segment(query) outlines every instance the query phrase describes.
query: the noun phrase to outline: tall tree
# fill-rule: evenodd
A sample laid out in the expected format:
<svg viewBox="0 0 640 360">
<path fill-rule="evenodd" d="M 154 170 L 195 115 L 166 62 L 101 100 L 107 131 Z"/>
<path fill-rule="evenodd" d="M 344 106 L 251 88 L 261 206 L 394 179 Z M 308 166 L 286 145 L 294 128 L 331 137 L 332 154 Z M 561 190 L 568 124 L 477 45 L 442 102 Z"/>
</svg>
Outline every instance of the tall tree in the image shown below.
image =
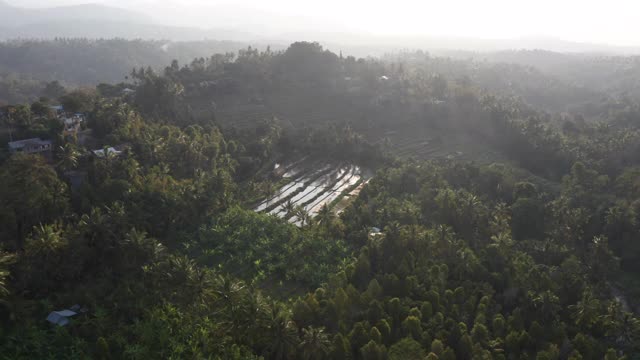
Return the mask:
<svg viewBox="0 0 640 360">
<path fill-rule="evenodd" d="M 300 344 L 303 359 L 308 360 L 317 360 L 326 358 L 330 350 L 330 341 L 328 337 L 324 332 L 324 329 L 320 328 L 315 328 L 310 326 L 302 330 L 302 340 Z"/>
<path fill-rule="evenodd" d="M 22 248 L 25 236 L 37 224 L 49 222 L 62 216 L 68 208 L 67 186 L 58 177 L 52 167 L 48 165 L 40 155 L 15 154 L 6 162 L 0 170 L 0 201 L 3 205 L 0 211 L 2 215 L 0 222 L 0 229 L 5 235 L 4 240 L 12 243 L 17 248 Z"/>
<path fill-rule="evenodd" d="M 12 263 L 14 259 L 14 255 L 8 253 L 0 252 L 0 301 L 3 301 L 5 297 L 9 294 L 9 290 L 7 286 L 7 279 L 9 276 L 9 267 L 11 263 Z"/>
<path fill-rule="evenodd" d="M 80 156 L 80 152 L 77 150 L 76 146 L 70 143 L 67 143 L 63 146 L 59 147 L 58 154 L 59 161 L 58 161 L 57 165 L 63 173 L 64 172 L 76 169 L 78 165 L 78 160 Z"/>
</svg>

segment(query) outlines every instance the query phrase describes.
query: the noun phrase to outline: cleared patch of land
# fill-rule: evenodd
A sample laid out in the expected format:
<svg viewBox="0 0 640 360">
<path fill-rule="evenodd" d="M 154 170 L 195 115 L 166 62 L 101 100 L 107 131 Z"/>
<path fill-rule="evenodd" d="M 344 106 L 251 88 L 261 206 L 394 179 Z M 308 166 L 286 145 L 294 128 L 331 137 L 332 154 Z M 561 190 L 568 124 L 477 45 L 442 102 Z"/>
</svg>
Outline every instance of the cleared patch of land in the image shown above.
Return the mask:
<svg viewBox="0 0 640 360">
<path fill-rule="evenodd" d="M 334 165 L 324 164 L 312 164 L 299 162 L 287 166 L 277 165 L 284 178 L 290 177 L 294 179 L 280 188 L 275 194 L 264 200 L 255 207 L 254 211 L 263 212 L 283 218 L 299 226 L 303 225 L 303 218 L 311 219 L 317 216 L 325 205 L 333 210 L 343 197 L 349 196 L 367 180 L 371 177 L 369 173 L 357 165 L 349 164 Z"/>
</svg>

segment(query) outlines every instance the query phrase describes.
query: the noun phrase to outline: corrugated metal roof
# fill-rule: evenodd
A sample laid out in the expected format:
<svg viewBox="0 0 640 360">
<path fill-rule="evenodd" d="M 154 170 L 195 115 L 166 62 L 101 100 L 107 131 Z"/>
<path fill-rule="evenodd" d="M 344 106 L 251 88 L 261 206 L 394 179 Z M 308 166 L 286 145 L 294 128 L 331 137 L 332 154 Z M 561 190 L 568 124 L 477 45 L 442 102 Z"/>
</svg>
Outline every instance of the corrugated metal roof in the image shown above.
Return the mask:
<svg viewBox="0 0 640 360">
<path fill-rule="evenodd" d="M 53 141 L 47 140 L 43 140 L 39 138 L 34 138 L 30 139 L 26 139 L 17 141 L 10 142 L 8 143 L 10 148 L 15 149 L 21 148 L 30 145 L 42 146 L 45 145 L 51 145 Z"/>
</svg>

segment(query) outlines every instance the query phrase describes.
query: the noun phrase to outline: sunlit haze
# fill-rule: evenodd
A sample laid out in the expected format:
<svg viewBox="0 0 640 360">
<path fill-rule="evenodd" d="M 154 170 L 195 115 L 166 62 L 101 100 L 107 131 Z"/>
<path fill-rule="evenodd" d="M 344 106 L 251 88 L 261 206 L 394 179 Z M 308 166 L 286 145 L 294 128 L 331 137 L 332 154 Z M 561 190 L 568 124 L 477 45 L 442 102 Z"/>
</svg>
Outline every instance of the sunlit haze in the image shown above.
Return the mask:
<svg viewBox="0 0 640 360">
<path fill-rule="evenodd" d="M 640 46 L 640 23 L 635 19 L 640 10 L 640 3 L 633 0 L 613 0 L 605 2 L 590 0 L 542 0 L 534 1 L 488 0 L 484 1 L 464 0 L 441 1 L 407 0 L 386 1 L 344 0 L 305 1 L 285 0 L 258 1 L 252 0 L 223 1 L 207 0 L 99 0 L 98 3 L 135 10 L 152 16 L 157 22 L 165 24 L 209 28 L 226 28 L 262 34 L 266 36 L 295 31 L 365 33 L 377 35 L 401 35 L 442 36 L 502 39 L 529 36 L 546 36 L 566 40 L 628 46 Z M 87 3 L 82 0 L 10 0 L 11 5 L 27 7 L 46 7 Z"/>
</svg>

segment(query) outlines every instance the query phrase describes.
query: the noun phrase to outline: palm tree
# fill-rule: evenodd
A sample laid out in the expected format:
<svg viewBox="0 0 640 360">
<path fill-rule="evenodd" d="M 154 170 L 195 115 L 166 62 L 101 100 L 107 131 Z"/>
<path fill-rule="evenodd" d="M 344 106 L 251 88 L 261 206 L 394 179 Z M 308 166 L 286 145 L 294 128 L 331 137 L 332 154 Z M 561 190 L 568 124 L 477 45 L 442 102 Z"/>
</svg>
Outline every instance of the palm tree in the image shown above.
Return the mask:
<svg viewBox="0 0 640 360">
<path fill-rule="evenodd" d="M 0 253 L 0 302 L 4 300 L 4 299 L 9 293 L 6 280 L 9 275 L 9 267 L 14 259 L 13 255 L 5 253 Z"/>
<path fill-rule="evenodd" d="M 257 343 L 264 335 L 264 329 L 269 317 L 269 305 L 259 291 L 255 291 L 251 288 L 247 288 L 238 307 L 241 311 L 237 312 L 241 315 L 239 326 L 237 328 L 240 332 L 241 336 L 245 338 L 250 343 Z"/>
<path fill-rule="evenodd" d="M 124 237 L 123 244 L 129 247 L 128 248 L 124 256 L 127 264 L 133 264 L 137 266 L 147 261 L 154 260 L 160 258 L 165 249 L 163 245 L 154 239 L 148 237 L 145 231 L 138 231 L 138 230 L 134 228 Z"/>
<path fill-rule="evenodd" d="M 491 246 L 499 248 L 510 248 L 514 243 L 513 238 L 512 240 L 511 232 L 508 230 L 503 230 L 505 231 L 500 231 L 495 233 L 495 235 L 490 236 L 491 242 Z"/>
<path fill-rule="evenodd" d="M 167 290 L 172 292 L 177 301 L 188 302 L 198 300 L 202 303 L 206 303 L 210 298 L 210 282 L 211 284 L 210 272 L 197 266 L 196 262 L 186 256 L 173 256 L 168 259 L 169 268 L 166 272 L 167 284 Z"/>
<path fill-rule="evenodd" d="M 284 205 L 283 208 L 286 212 L 288 214 L 292 214 L 296 211 L 296 207 L 294 203 L 293 203 L 290 198 Z"/>
<path fill-rule="evenodd" d="M 34 232 L 25 246 L 25 249 L 33 254 L 45 254 L 53 252 L 65 244 L 61 231 L 59 226 L 50 224 L 44 225 L 40 224 L 34 228 Z"/>
<path fill-rule="evenodd" d="M 576 324 L 582 327 L 589 328 L 597 321 L 598 314 L 600 309 L 600 303 L 598 299 L 594 297 L 590 289 L 586 289 L 583 293 L 582 299 L 577 304 L 569 306 L 569 308 L 572 312 L 572 316 L 576 322 Z"/>
<path fill-rule="evenodd" d="M 103 154 L 103 158 L 105 162 L 107 165 L 107 171 L 111 172 L 111 164 L 115 158 L 116 156 L 115 152 L 110 151 L 110 146 L 106 145 L 102 148 Z"/>
<path fill-rule="evenodd" d="M 606 314 L 601 316 L 600 318 L 606 330 L 606 335 L 615 341 L 616 344 L 621 347 L 631 347 L 638 343 L 637 338 L 638 330 L 640 327 L 640 321 L 630 313 L 624 310 L 622 304 L 618 301 L 610 301 Z"/>
<path fill-rule="evenodd" d="M 302 215 L 301 219 L 302 221 L 302 225 L 310 225 L 313 221 L 314 220 L 313 218 L 308 212 L 304 211 L 305 212 L 300 215 Z"/>
<path fill-rule="evenodd" d="M 334 214 L 328 206 L 327 204 L 326 205 L 325 203 L 319 211 L 317 216 L 318 222 L 324 225 L 325 226 L 327 226 L 331 224 L 334 218 Z"/>
<path fill-rule="evenodd" d="M 330 342 L 327 335 L 324 332 L 324 328 L 315 328 L 311 326 L 303 329 L 302 341 L 300 344 L 303 359 L 310 360 L 322 359 L 326 357 L 330 350 Z"/>
<path fill-rule="evenodd" d="M 387 238 L 391 240 L 394 240 L 399 238 L 402 229 L 400 223 L 396 221 L 392 221 L 386 226 L 385 231 Z"/>
<path fill-rule="evenodd" d="M 268 340 L 267 354 L 269 354 L 269 358 L 275 360 L 281 360 L 289 358 L 299 341 L 296 328 L 288 313 L 282 310 L 278 304 L 274 303 L 271 306 L 270 316 L 268 322 L 270 338 Z"/>
<path fill-rule="evenodd" d="M 238 304 L 247 296 L 246 285 L 242 282 L 232 280 L 229 276 L 219 275 L 214 279 L 213 292 L 216 296 L 216 302 L 220 302 L 224 304 L 224 309 L 219 313 L 225 317 L 228 323 L 229 327 L 233 327 L 235 323 L 234 320 L 234 314 L 238 309 Z"/>
<path fill-rule="evenodd" d="M 542 320 L 551 321 L 555 320 L 560 309 L 559 300 L 557 296 L 551 291 L 548 290 L 541 293 L 530 292 L 529 295 L 531 299 L 532 304 L 534 308 Z"/>
<path fill-rule="evenodd" d="M 295 209 L 295 214 L 298 218 L 300 221 L 302 226 L 308 225 L 311 221 L 311 218 L 307 211 L 301 206 L 297 206 Z"/>
<path fill-rule="evenodd" d="M 72 170 L 78 167 L 78 160 L 80 153 L 72 143 L 68 143 L 63 146 L 59 146 L 59 155 L 58 155 L 60 159 L 57 165 L 64 172 Z"/>
</svg>

